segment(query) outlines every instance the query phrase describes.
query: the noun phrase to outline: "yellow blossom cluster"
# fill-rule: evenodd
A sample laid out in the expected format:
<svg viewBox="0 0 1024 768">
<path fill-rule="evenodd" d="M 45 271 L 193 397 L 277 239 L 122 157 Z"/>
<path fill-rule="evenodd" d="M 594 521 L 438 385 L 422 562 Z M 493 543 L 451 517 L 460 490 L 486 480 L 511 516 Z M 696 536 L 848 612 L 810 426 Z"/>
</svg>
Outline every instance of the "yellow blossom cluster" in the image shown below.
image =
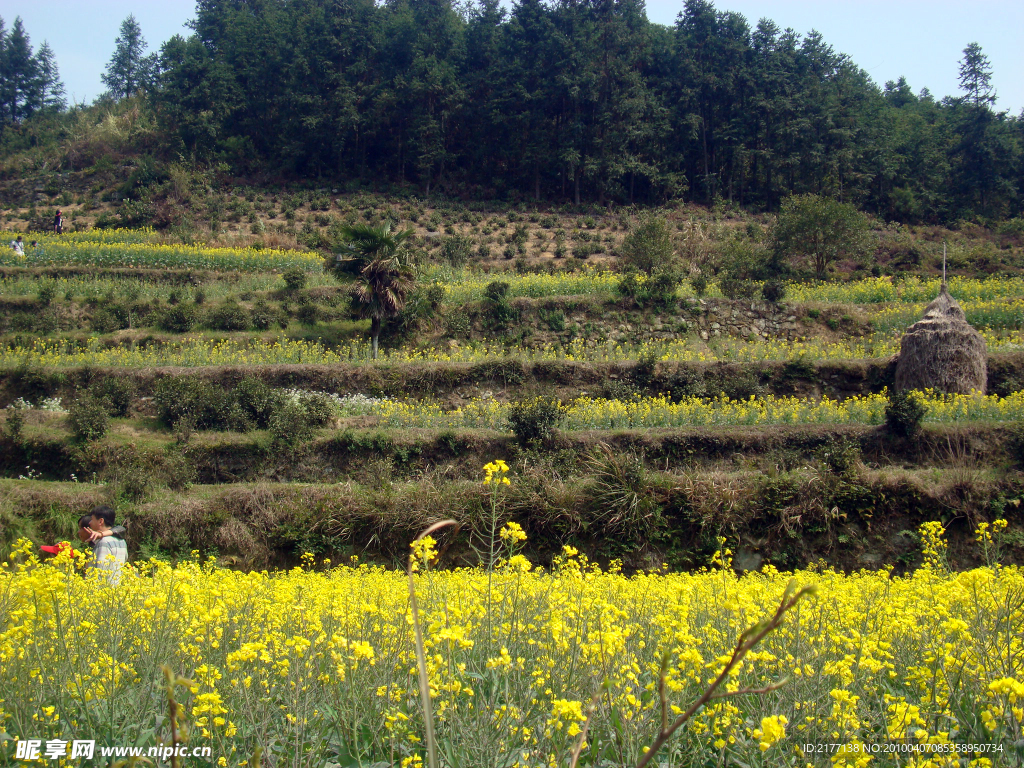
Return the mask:
<svg viewBox="0 0 1024 768">
<path fill-rule="evenodd" d="M 508 465 L 501 459 L 485 464 L 483 469 L 486 474 L 482 484 L 487 485 L 491 483 L 509 485 L 510 482 L 507 476 L 509 469 Z"/>
<path fill-rule="evenodd" d="M 938 521 L 929 521 L 920 526 L 920 533 L 925 566 L 932 568 L 945 568 L 947 564 L 947 555 L 948 547 L 944 537 L 945 529 L 942 523 Z"/>
<path fill-rule="evenodd" d="M 725 683 L 726 693 L 791 681 L 766 696 L 740 695 L 708 702 L 657 756 L 671 764 L 786 764 L 805 742 L 844 745 L 838 754 L 798 756 L 793 765 L 867 765 L 862 747 L 885 736 L 931 746 L 963 742 L 1011 745 L 1024 726 L 1024 636 L 1012 629 L 1024 625 L 1024 573 L 1012 566 L 955 573 L 929 567 L 901 577 L 887 570 L 843 574 L 823 567 L 785 575 L 770 567 L 740 576 L 728 567 L 693 573 L 621 573 L 596 567 L 569 545 L 548 569 L 513 564 L 441 571 L 423 567 L 414 577 L 432 709 L 442 765 L 457 755 L 463 765 L 566 766 L 580 741 L 587 764 L 635 765 L 662 725 L 658 691 L 664 691 L 671 718 L 686 709 L 719 673 L 742 631 L 773 612 L 791 579 L 817 586 L 817 597 L 807 599 L 735 668 Z M 194 746 L 210 745 L 229 767 L 250 764 L 258 749 L 285 765 L 337 763 L 340 750 L 352 764 L 422 765 L 427 762 L 407 576 L 369 564 L 332 567 L 308 559 L 305 566 L 275 573 L 234 571 L 196 560 L 172 566 L 154 562 L 131 568 L 115 590 L 83 576 L 67 554 L 41 563 L 27 542 L 0 569 L 0 726 L 5 754 L 13 754 L 13 740 L 97 738 L 101 743 L 155 745 L 169 738 L 164 664 L 188 680 L 178 694 L 182 730 Z M 921 752 L 912 758 L 916 768 L 949 765 L 948 754 Z M 414 552 L 421 566 L 433 558 L 434 542 L 422 538 Z M 992 765 L 1010 764 L 1006 753 L 988 755 Z M 520 542 L 519 528 L 508 524 L 508 538 Z"/>
</svg>

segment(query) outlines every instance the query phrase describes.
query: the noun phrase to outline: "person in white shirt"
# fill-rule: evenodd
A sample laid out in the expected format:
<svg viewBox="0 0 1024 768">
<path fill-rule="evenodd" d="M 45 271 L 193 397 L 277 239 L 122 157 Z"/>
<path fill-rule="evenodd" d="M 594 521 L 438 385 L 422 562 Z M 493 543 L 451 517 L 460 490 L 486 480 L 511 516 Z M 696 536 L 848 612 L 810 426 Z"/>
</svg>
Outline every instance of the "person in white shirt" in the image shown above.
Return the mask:
<svg viewBox="0 0 1024 768">
<path fill-rule="evenodd" d="M 91 511 L 89 527 L 93 543 L 94 561 L 89 568 L 105 573 L 108 583 L 115 585 L 120 582 L 121 570 L 127 559 L 127 547 L 123 537 L 123 528 L 118 531 L 114 528 L 116 512 L 110 507 L 105 505 L 97 507 Z"/>
</svg>

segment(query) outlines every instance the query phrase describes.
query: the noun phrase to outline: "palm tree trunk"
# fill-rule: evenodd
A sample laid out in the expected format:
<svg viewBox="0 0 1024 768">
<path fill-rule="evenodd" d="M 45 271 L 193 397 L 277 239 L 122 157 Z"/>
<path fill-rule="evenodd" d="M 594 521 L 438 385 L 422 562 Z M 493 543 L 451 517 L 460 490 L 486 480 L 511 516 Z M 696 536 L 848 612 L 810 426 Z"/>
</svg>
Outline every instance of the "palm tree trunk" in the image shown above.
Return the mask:
<svg viewBox="0 0 1024 768">
<path fill-rule="evenodd" d="M 371 345 L 372 355 L 372 359 L 376 360 L 378 356 L 378 342 L 381 326 L 381 322 L 379 318 L 375 317 L 371 319 L 371 334 L 372 340 Z"/>
</svg>

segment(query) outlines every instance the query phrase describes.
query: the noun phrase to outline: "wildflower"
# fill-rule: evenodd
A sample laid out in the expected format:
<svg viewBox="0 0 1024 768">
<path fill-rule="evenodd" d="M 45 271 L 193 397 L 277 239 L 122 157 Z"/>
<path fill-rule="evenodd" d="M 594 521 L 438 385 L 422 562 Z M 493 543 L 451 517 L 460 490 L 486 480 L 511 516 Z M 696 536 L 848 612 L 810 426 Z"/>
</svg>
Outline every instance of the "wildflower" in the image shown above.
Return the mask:
<svg viewBox="0 0 1024 768">
<path fill-rule="evenodd" d="M 418 571 L 420 564 L 427 565 L 437 557 L 436 540 L 431 536 L 426 536 L 411 543 L 409 548 L 413 551 L 411 555 L 412 571 Z"/>
<path fill-rule="evenodd" d="M 785 729 L 789 721 L 785 716 L 777 715 L 776 716 L 766 717 L 762 719 L 760 728 L 752 731 L 751 736 L 759 741 L 759 747 L 762 752 L 766 751 L 773 745 L 780 740 L 785 737 Z"/>
<path fill-rule="evenodd" d="M 527 536 L 525 532 L 519 524 L 515 522 L 509 522 L 499 530 L 499 535 L 502 540 L 510 544 L 521 542 L 526 540 Z"/>
<path fill-rule="evenodd" d="M 488 463 L 483 467 L 485 474 L 485 478 L 482 484 L 487 485 L 491 483 L 509 485 L 510 481 L 506 476 L 509 470 L 508 466 L 504 461 L 499 459 L 498 461 Z"/>
</svg>

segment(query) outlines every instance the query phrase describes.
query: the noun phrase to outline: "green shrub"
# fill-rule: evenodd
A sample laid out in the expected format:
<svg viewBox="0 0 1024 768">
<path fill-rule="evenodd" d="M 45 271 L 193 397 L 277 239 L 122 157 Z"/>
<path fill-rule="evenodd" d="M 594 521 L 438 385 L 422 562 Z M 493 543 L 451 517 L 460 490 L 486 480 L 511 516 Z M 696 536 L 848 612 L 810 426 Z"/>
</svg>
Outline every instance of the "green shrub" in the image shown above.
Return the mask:
<svg viewBox="0 0 1024 768">
<path fill-rule="evenodd" d="M 296 313 L 296 317 L 300 324 L 310 328 L 315 327 L 320 320 L 322 316 L 321 308 L 317 305 L 312 303 L 308 303 L 300 306 Z"/>
<path fill-rule="evenodd" d="M 321 392 L 306 392 L 301 395 L 300 403 L 305 412 L 307 421 L 314 427 L 321 427 L 330 424 L 337 414 L 333 399 L 328 394 Z"/>
<path fill-rule="evenodd" d="M 247 330 L 252 326 L 250 314 L 245 308 L 232 299 L 217 307 L 212 308 L 207 312 L 205 325 L 212 330 L 229 331 L 238 331 Z"/>
<path fill-rule="evenodd" d="M 784 282 L 777 280 L 769 280 L 764 283 L 761 289 L 762 298 L 769 303 L 779 303 L 785 298 L 786 292 L 786 286 Z"/>
<path fill-rule="evenodd" d="M 197 429 L 214 429 L 246 431 L 253 426 L 233 394 L 194 376 L 166 377 L 158 381 L 154 389 L 154 401 L 160 421 L 169 427 L 173 427 L 183 418 L 189 418 Z"/>
<path fill-rule="evenodd" d="M 290 291 L 295 291 L 303 289 L 307 282 L 308 276 L 306 272 L 298 267 L 292 267 L 287 269 L 282 273 L 282 277 L 285 284 L 286 289 Z"/>
<path fill-rule="evenodd" d="M 99 401 L 103 403 L 109 416 L 122 418 L 127 416 L 137 392 L 137 388 L 135 382 L 129 378 L 109 376 L 90 386 L 90 393 Z"/>
<path fill-rule="evenodd" d="M 280 318 L 280 314 L 275 310 L 270 307 L 263 301 L 259 301 L 254 306 L 250 313 L 250 321 L 252 326 L 255 330 L 264 331 L 268 330 L 276 324 Z"/>
<path fill-rule="evenodd" d="M 510 429 L 522 445 L 536 445 L 546 442 L 553 435 L 554 431 L 564 418 L 564 413 L 560 404 L 555 398 L 542 396 L 534 399 L 514 403 L 509 409 L 508 420 Z"/>
<path fill-rule="evenodd" d="M 871 247 L 869 218 L 850 203 L 843 203 L 829 198 L 808 194 L 789 196 L 782 204 L 772 235 L 772 246 L 777 258 L 796 257 L 808 260 L 819 279 L 825 279 L 829 265 L 843 259 L 855 259 L 868 253 Z"/>
<path fill-rule="evenodd" d="M 601 444 L 599 453 L 590 459 L 588 463 L 592 480 L 588 488 L 589 504 L 594 514 L 594 521 L 600 524 L 602 531 L 615 533 L 628 539 L 633 539 L 646 533 L 658 519 L 660 511 L 650 492 L 648 476 L 642 458 L 630 452 L 620 453 L 612 451 L 607 445 Z"/>
<path fill-rule="evenodd" d="M 315 433 L 315 428 L 301 404 L 286 399 L 283 405 L 274 412 L 268 425 L 272 447 L 294 450 L 311 439 Z"/>
<path fill-rule="evenodd" d="M 691 279 L 691 284 L 696 296 L 703 297 L 706 293 L 709 286 L 709 282 L 706 276 L 702 273 L 695 276 Z"/>
<path fill-rule="evenodd" d="M 271 387 L 260 379 L 253 377 L 245 377 L 234 389 L 234 395 L 240 408 L 247 418 L 258 428 L 263 429 L 267 428 L 274 413 L 284 405 L 285 398 L 282 392 Z"/>
<path fill-rule="evenodd" d="M 549 329 L 555 332 L 563 332 L 565 329 L 565 315 L 563 311 L 558 309 L 546 310 L 542 307 L 539 311 L 539 318 L 543 323 L 547 325 Z"/>
<path fill-rule="evenodd" d="M 650 280 L 649 296 L 651 301 L 656 304 L 669 307 L 675 304 L 677 290 L 682 277 L 677 273 L 668 269 L 657 271 Z"/>
<path fill-rule="evenodd" d="M 885 427 L 891 433 L 897 436 L 907 438 L 915 436 L 921 430 L 921 423 L 926 413 L 926 409 L 911 392 L 906 391 L 888 392 L 888 403 L 885 409 Z"/>
<path fill-rule="evenodd" d="M 519 318 L 519 312 L 508 303 L 509 283 L 502 281 L 493 281 L 486 286 L 483 293 L 488 316 L 495 328 L 503 328 Z"/>
<path fill-rule="evenodd" d="M 762 384 L 758 375 L 748 370 L 743 370 L 736 372 L 723 372 L 711 390 L 723 392 L 731 400 L 747 400 L 753 397 L 761 397 L 768 394 L 768 388 Z"/>
<path fill-rule="evenodd" d="M 727 298 L 737 300 L 749 300 L 753 298 L 757 291 L 757 285 L 751 281 L 730 278 L 721 281 L 720 288 L 723 294 Z"/>
<path fill-rule="evenodd" d="M 106 434 L 109 424 L 109 417 L 106 404 L 87 392 L 72 402 L 68 410 L 67 423 L 75 439 L 82 442 L 86 442 L 100 439 Z"/>
<path fill-rule="evenodd" d="M 702 370 L 694 368 L 680 368 L 669 375 L 666 380 L 667 389 L 671 399 L 676 402 L 693 397 L 705 397 L 708 393 L 708 387 Z"/>
<path fill-rule="evenodd" d="M 124 327 L 122 323 L 115 314 L 105 308 L 101 307 L 92 311 L 90 318 L 90 325 L 93 331 L 97 333 L 109 333 L 120 329 Z"/>
<path fill-rule="evenodd" d="M 443 322 L 445 335 L 457 339 L 464 339 L 470 336 L 472 328 L 470 317 L 466 312 L 460 309 L 450 309 L 444 314 Z"/>
<path fill-rule="evenodd" d="M 49 306 L 55 297 L 56 295 L 56 288 L 51 284 L 47 284 L 40 288 L 38 295 L 39 304 L 43 306 Z"/>
<path fill-rule="evenodd" d="M 681 279 L 678 273 L 668 270 L 660 270 L 649 276 L 642 273 L 631 267 L 623 273 L 617 285 L 617 291 L 621 297 L 632 299 L 637 305 L 642 307 L 651 304 L 657 304 L 669 306 L 675 302 L 677 288 Z"/>
<path fill-rule="evenodd" d="M 23 431 L 25 418 L 24 411 L 19 408 L 8 407 L 3 411 L 6 415 L 4 426 L 4 433 L 12 442 L 19 443 L 23 440 Z"/>
<path fill-rule="evenodd" d="M 188 333 L 195 329 L 199 323 L 199 313 L 194 305 L 180 304 L 166 309 L 159 318 L 157 323 L 159 328 L 166 331 L 176 333 Z"/>
<path fill-rule="evenodd" d="M 818 452 L 818 460 L 831 472 L 838 475 L 847 475 L 854 470 L 861 458 L 861 449 L 857 443 L 847 438 L 830 436 Z"/>
<path fill-rule="evenodd" d="M 1016 422 L 1010 428 L 1006 443 L 1007 452 L 1012 460 L 1019 466 L 1024 466 L 1024 423 L 1020 422 Z"/>
<path fill-rule="evenodd" d="M 37 314 L 28 312 L 15 312 L 10 317 L 8 324 L 10 330 L 17 332 L 35 332 L 37 325 Z"/>
<path fill-rule="evenodd" d="M 468 237 L 460 235 L 452 235 L 444 239 L 441 244 L 441 257 L 455 268 L 460 268 L 466 264 L 472 252 L 472 241 Z"/>
<path fill-rule="evenodd" d="M 145 501 L 150 495 L 152 487 L 157 484 L 153 469 L 141 461 L 127 461 L 110 468 L 104 473 L 114 492 L 115 496 L 132 503 L 139 503 Z"/>
<path fill-rule="evenodd" d="M 629 233 L 624 239 L 619 252 L 624 264 L 646 274 L 651 275 L 660 270 L 671 269 L 675 258 L 675 251 L 667 222 L 662 218 L 646 215 Z"/>
</svg>

